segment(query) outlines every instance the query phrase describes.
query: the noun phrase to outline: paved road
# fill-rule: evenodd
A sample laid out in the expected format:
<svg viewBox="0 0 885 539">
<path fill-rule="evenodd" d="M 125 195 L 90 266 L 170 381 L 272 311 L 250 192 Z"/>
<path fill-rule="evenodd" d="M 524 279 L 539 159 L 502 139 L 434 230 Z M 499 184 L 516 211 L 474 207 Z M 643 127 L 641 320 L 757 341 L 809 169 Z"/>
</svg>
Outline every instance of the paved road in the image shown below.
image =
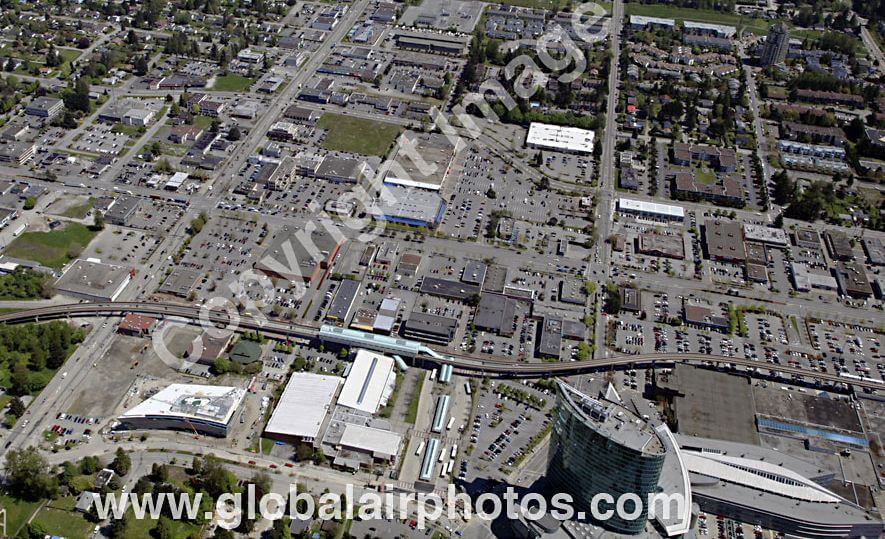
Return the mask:
<svg viewBox="0 0 885 539">
<path fill-rule="evenodd" d="M 861 37 L 867 49 L 873 58 L 879 62 L 880 68 L 885 66 L 885 56 L 866 26 L 861 26 Z"/>
<path fill-rule="evenodd" d="M 771 168 L 768 162 L 768 141 L 765 133 L 759 108 L 759 101 L 755 77 L 752 68 L 748 65 L 744 65 L 744 71 L 749 97 L 750 106 L 753 116 L 754 131 L 757 144 L 756 154 L 760 160 L 763 173 L 763 180 L 762 184 L 764 189 L 768 189 L 769 182 L 771 175 Z M 766 220 L 770 223 L 772 210 L 770 205 L 769 210 L 766 214 Z M 742 44 L 739 47 L 741 57 L 746 57 Z"/>
<path fill-rule="evenodd" d="M 599 165 L 599 187 L 597 196 L 596 215 L 595 220 L 597 231 L 593 262 L 588 265 L 587 279 L 595 280 L 599 294 L 601 295 L 610 273 L 609 250 L 605 242 L 610 234 L 615 192 L 616 173 L 614 163 L 614 151 L 618 132 L 617 114 L 619 75 L 620 39 L 623 23 L 623 0 L 615 0 L 612 5 L 611 36 L 611 48 L 612 54 L 608 84 L 609 90 L 607 101 L 606 118 L 602 144 L 602 153 Z M 605 356 L 605 318 L 597 315 L 597 322 L 594 330 L 595 357 Z"/>
</svg>

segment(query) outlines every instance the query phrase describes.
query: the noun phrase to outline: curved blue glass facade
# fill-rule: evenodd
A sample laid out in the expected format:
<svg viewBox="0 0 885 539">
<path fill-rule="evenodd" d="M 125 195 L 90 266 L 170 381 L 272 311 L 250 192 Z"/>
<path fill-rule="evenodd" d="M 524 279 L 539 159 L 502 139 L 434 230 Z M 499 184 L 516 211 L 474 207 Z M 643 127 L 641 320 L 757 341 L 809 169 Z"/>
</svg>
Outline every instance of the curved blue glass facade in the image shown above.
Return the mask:
<svg viewBox="0 0 885 539">
<path fill-rule="evenodd" d="M 623 412 L 616 411 L 621 407 L 609 406 L 587 397 L 560 382 L 547 463 L 547 477 L 552 489 L 572 495 L 576 510 L 583 511 L 589 518 L 591 500 L 597 494 L 606 493 L 616 500 L 623 494 L 634 493 L 645 503 L 649 493 L 656 492 L 664 459 L 664 451 L 654 433 L 643 433 L 645 425 L 635 425 L 622 418 Z M 598 523 L 603 527 L 619 533 L 634 534 L 643 531 L 647 522 L 647 510 L 644 505 L 641 515 L 634 520 L 626 520 L 615 514 L 612 518 Z M 602 511 L 613 508 L 603 503 L 598 508 Z M 626 505 L 626 512 L 633 512 L 632 502 Z"/>
</svg>

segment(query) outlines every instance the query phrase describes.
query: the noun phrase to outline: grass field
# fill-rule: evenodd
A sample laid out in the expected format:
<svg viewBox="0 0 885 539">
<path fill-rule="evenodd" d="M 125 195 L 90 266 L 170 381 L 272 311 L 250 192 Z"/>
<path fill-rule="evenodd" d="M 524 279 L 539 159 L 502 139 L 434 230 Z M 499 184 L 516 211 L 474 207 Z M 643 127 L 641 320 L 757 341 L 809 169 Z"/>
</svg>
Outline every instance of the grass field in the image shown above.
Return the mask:
<svg viewBox="0 0 885 539">
<path fill-rule="evenodd" d="M 28 520 L 31 516 L 40 506 L 40 502 L 30 502 L 19 500 L 5 494 L 0 494 L 0 508 L 6 509 L 6 528 L 9 536 L 15 537 L 18 531 Z"/>
<path fill-rule="evenodd" d="M 198 128 L 202 130 L 209 129 L 212 123 L 212 118 L 208 116 L 198 115 L 193 117 L 193 125 Z"/>
<path fill-rule="evenodd" d="M 63 213 L 63 215 L 70 218 L 79 219 L 84 218 L 93 207 L 95 199 L 91 196 L 86 202 L 69 207 Z"/>
<path fill-rule="evenodd" d="M 69 511 L 44 507 L 35 517 L 33 522 L 38 525 L 48 534 L 73 538 L 85 538 L 89 537 L 94 525 L 85 520 L 80 514 Z"/>
<path fill-rule="evenodd" d="M 14 240 L 8 247 L 5 254 L 11 257 L 30 260 L 52 268 L 60 268 L 79 255 L 97 233 L 85 226 L 77 223 L 69 223 L 63 228 L 48 232 L 26 232 Z"/>
<path fill-rule="evenodd" d="M 260 438 L 261 450 L 262 454 L 269 455 L 275 443 L 274 440 L 264 438 Z"/>
<path fill-rule="evenodd" d="M 57 50 L 63 59 L 62 63 L 59 67 L 60 71 L 65 74 L 70 74 L 71 68 L 71 62 L 78 59 L 81 55 L 83 51 L 75 49 L 58 48 Z"/>
<path fill-rule="evenodd" d="M 743 16 L 733 13 L 727 13 L 718 11 L 676 7 L 666 4 L 652 4 L 626 3 L 624 12 L 626 16 L 635 15 L 643 16 L 671 18 L 681 22 L 688 20 L 692 21 L 735 26 L 740 30 L 742 28 L 749 32 L 759 35 L 765 35 L 774 21 Z"/>
<path fill-rule="evenodd" d="M 237 74 L 227 74 L 227 75 L 216 77 L 214 84 L 211 89 L 218 91 L 224 91 L 235 92 L 246 91 L 254 83 L 253 79 Z"/>
<path fill-rule="evenodd" d="M 124 134 L 131 138 L 137 138 L 141 136 L 146 130 L 143 126 L 129 125 L 119 123 L 112 126 L 112 132 L 120 134 Z"/>
<path fill-rule="evenodd" d="M 779 86 L 771 85 L 767 85 L 766 89 L 768 94 L 768 97 L 774 99 L 787 99 L 788 95 L 786 88 Z"/>
<path fill-rule="evenodd" d="M 422 374 L 418 379 L 418 383 L 416 384 L 410 397 L 410 400 L 404 420 L 407 423 L 413 424 L 416 422 L 421 393 L 424 381 L 424 377 Z"/>
<path fill-rule="evenodd" d="M 698 183 L 710 185 L 717 183 L 717 178 L 716 173 L 705 166 L 700 166 L 695 171 L 695 178 Z"/>
<path fill-rule="evenodd" d="M 375 155 L 384 157 L 402 130 L 401 126 L 380 122 L 350 117 L 336 114 L 326 113 L 318 120 L 317 127 L 328 130 L 322 146 L 329 150 L 356 153 L 369 156 Z"/>
</svg>

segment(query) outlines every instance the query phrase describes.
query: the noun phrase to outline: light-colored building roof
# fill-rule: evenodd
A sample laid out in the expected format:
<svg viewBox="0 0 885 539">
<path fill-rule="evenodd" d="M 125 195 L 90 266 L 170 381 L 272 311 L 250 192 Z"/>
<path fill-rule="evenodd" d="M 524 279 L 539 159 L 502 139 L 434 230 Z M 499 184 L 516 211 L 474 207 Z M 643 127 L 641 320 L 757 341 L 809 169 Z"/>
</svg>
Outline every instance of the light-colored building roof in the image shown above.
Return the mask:
<svg viewBox="0 0 885 539">
<path fill-rule="evenodd" d="M 175 172 L 166 184 L 166 188 L 171 189 L 176 189 L 180 187 L 186 181 L 189 176 L 186 172 Z"/>
<path fill-rule="evenodd" d="M 737 29 L 733 26 L 713 24 L 686 20 L 683 24 L 684 29 L 688 31 L 708 31 L 715 32 L 720 37 L 728 38 L 736 34 Z"/>
<path fill-rule="evenodd" d="M 447 180 L 456 154 L 464 147 L 464 143 L 459 139 L 455 139 L 454 143 L 445 135 L 434 133 L 419 133 L 411 131 L 407 131 L 399 138 L 396 153 L 390 161 L 390 167 L 386 172 L 384 180 L 385 184 L 413 187 L 434 191 L 439 191 Z M 419 167 L 414 158 L 415 154 L 423 161 Z"/>
<path fill-rule="evenodd" d="M 318 435 L 329 408 L 339 387 L 343 381 L 341 377 L 306 373 L 293 373 L 290 378 L 265 428 L 265 432 L 280 435 L 307 438 L 314 438 Z"/>
<path fill-rule="evenodd" d="M 675 19 L 643 16 L 637 15 L 630 15 L 630 24 L 638 26 L 647 26 L 650 24 L 661 26 L 666 26 L 671 27 L 675 26 Z"/>
<path fill-rule="evenodd" d="M 789 240 L 785 231 L 778 228 L 772 228 L 761 225 L 747 224 L 746 222 L 743 226 L 745 240 L 749 241 L 753 241 L 781 246 L 785 247 L 789 245 Z"/>
<path fill-rule="evenodd" d="M 429 353 L 430 349 L 417 342 L 406 339 L 370 333 L 354 329 L 325 324 L 321 326 L 319 336 L 322 341 L 352 346 L 360 346 L 384 351 L 389 353 L 403 355 L 414 359 L 419 353 Z"/>
<path fill-rule="evenodd" d="M 374 414 L 385 404 L 392 391 L 395 382 L 394 363 L 392 358 L 384 355 L 360 349 L 357 353 L 339 397 L 337 404 Z"/>
<path fill-rule="evenodd" d="M 145 417 L 162 417 L 172 419 L 179 418 L 184 421 L 189 420 L 226 425 L 231 419 L 245 396 L 245 390 L 238 387 L 184 384 L 171 384 L 123 414 L 120 419 L 127 419 Z"/>
<path fill-rule="evenodd" d="M 530 124 L 526 141 L 527 145 L 573 152 L 592 153 L 595 135 L 593 131 L 578 128 L 558 126 L 534 122 Z"/>
<path fill-rule="evenodd" d="M 400 435 L 394 432 L 365 426 L 357 424 L 347 424 L 340 440 L 340 445 L 345 448 L 360 450 L 373 453 L 375 455 L 382 455 L 388 457 L 396 456 L 400 446 L 401 439 Z"/>
<path fill-rule="evenodd" d="M 837 283 L 836 278 L 828 274 L 813 273 L 809 269 L 807 265 L 795 262 L 791 262 L 791 267 L 794 284 L 799 291 L 808 291 L 814 288 L 833 290 L 837 290 Z"/>
<path fill-rule="evenodd" d="M 838 503 L 843 500 L 833 493 L 790 469 L 769 462 L 706 452 L 700 453 L 689 450 L 682 450 L 682 457 L 689 472 L 721 480 L 727 483 L 732 483 L 795 499 L 823 503 Z"/>
<path fill-rule="evenodd" d="M 386 196 L 382 196 L 371 209 L 376 218 L 397 221 L 405 221 L 423 225 L 434 226 L 440 218 L 445 201 L 434 191 L 427 191 L 420 188 L 406 187 L 399 185 L 391 185 L 386 187 Z"/>
<path fill-rule="evenodd" d="M 60 293 L 92 301 L 114 301 L 131 280 L 130 269 L 120 266 L 106 264 L 96 261 L 79 259 L 68 265 L 61 277 L 56 281 L 55 286 Z"/>
<path fill-rule="evenodd" d="M 669 537 L 685 535 L 691 528 L 692 494 L 690 476 L 683 459 L 682 452 L 674 435 L 664 422 L 654 428 L 654 429 L 666 451 L 664 464 L 659 481 L 659 487 L 667 494 L 679 493 L 684 501 L 680 508 L 682 511 L 672 514 L 667 519 L 663 511 L 656 511 L 655 518 L 660 525 L 666 532 Z M 614 391 L 613 385 L 609 384 L 609 388 Z"/>
<path fill-rule="evenodd" d="M 624 198 L 618 199 L 618 207 L 624 211 L 631 211 L 658 215 L 666 217 L 684 219 L 684 208 L 680 206 L 670 205 Z"/>
</svg>

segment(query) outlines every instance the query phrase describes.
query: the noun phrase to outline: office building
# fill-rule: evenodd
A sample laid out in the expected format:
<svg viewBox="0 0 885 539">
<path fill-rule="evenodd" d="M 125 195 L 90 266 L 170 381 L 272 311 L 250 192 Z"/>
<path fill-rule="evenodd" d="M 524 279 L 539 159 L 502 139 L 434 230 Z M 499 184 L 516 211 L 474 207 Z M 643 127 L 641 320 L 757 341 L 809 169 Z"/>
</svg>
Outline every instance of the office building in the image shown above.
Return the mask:
<svg viewBox="0 0 885 539">
<path fill-rule="evenodd" d="M 35 99 L 25 107 L 25 114 L 45 118 L 51 119 L 60 114 L 64 111 L 64 103 L 61 99 L 47 96 L 42 96 Z"/>
<path fill-rule="evenodd" d="M 413 312 L 403 326 L 403 336 L 412 339 L 446 346 L 450 344 L 455 334 L 457 327 L 457 319 L 445 317 L 425 313 Z"/>
<path fill-rule="evenodd" d="M 552 490 L 571 493 L 577 510 L 590 514 L 590 503 L 595 494 L 606 493 L 617 499 L 624 494 L 636 494 L 642 500 L 648 500 L 648 494 L 657 491 L 665 456 L 665 447 L 653 429 L 626 408 L 614 402 L 594 399 L 558 380 L 557 385 L 557 403 L 554 411 L 547 465 L 547 479 Z M 627 520 L 616 514 L 611 518 L 599 524 L 613 532 L 632 535 L 643 531 L 647 522 L 647 508 L 643 506 L 641 518 Z M 626 508 L 630 512 L 635 508 L 628 501 Z"/>
</svg>

